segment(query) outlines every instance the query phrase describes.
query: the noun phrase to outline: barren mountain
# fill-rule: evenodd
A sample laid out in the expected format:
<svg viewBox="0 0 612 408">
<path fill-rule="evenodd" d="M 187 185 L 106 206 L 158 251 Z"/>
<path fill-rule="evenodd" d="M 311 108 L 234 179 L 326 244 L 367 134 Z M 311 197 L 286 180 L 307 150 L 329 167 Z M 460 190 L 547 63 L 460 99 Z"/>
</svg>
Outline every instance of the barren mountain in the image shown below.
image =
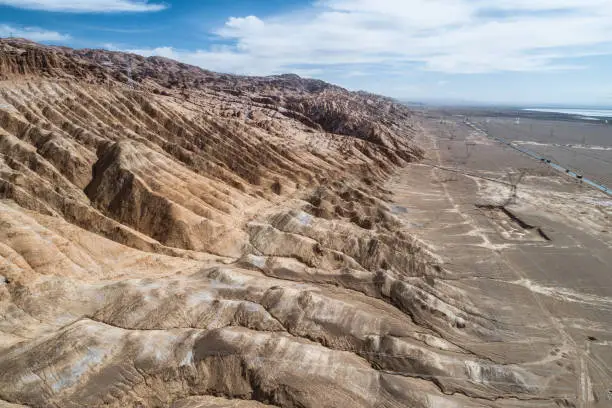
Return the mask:
<svg viewBox="0 0 612 408">
<path fill-rule="evenodd" d="M 555 369 L 560 384 L 565 378 L 553 357 L 525 365 L 507 363 L 502 356 L 479 354 L 471 344 L 503 342 L 516 334 L 491 316 L 487 308 L 455 285 L 434 250 L 409 233 L 389 202 L 383 182 L 398 168 L 423 157 L 415 138 L 421 131 L 414 113 L 389 99 L 291 75 L 247 77 L 218 74 L 166 59 L 105 51 L 42 46 L 23 40 L 0 39 L 0 401 L 0 406 L 63 407 L 129 406 L 216 407 L 371 407 L 554 406 L 567 402 L 542 392 Z"/>
</svg>

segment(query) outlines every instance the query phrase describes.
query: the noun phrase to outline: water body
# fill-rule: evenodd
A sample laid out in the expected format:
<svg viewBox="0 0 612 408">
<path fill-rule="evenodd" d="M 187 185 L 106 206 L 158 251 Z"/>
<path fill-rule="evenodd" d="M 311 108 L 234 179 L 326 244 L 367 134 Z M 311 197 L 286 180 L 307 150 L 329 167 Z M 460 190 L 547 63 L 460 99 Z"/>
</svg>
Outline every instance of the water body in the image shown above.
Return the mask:
<svg viewBox="0 0 612 408">
<path fill-rule="evenodd" d="M 606 117 L 612 117 L 612 109 L 564 109 L 542 108 L 531 108 L 529 109 L 523 109 L 526 111 L 540 112 L 549 113 L 559 113 L 579 116 L 586 117 L 593 117 L 597 118 Z"/>
</svg>

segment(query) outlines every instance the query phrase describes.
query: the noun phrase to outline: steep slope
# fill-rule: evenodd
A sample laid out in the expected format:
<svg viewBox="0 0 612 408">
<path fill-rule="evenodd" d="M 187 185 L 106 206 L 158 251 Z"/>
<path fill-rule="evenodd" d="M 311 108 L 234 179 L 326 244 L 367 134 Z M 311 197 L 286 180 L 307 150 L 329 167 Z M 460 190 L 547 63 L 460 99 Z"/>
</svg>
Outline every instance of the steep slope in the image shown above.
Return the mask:
<svg viewBox="0 0 612 408">
<path fill-rule="evenodd" d="M 417 129 L 412 112 L 388 99 L 290 75 L 256 78 L 216 74 L 170 60 L 97 50 L 74 50 L 11 39 L 0 42 L 0 400 L 31 406 L 225 406 L 350 407 L 442 406 L 469 402 L 470 406 L 491 406 L 487 401 L 529 399 L 538 393 L 552 362 L 543 362 L 530 370 L 478 355 L 466 345 L 481 341 L 501 341 L 513 335 L 450 283 L 435 254 L 407 232 L 386 203 L 382 182 L 399 166 L 421 157 L 422 151 L 413 142 Z M 548 401 L 535 399 L 524 404 L 547 407 Z"/>
</svg>

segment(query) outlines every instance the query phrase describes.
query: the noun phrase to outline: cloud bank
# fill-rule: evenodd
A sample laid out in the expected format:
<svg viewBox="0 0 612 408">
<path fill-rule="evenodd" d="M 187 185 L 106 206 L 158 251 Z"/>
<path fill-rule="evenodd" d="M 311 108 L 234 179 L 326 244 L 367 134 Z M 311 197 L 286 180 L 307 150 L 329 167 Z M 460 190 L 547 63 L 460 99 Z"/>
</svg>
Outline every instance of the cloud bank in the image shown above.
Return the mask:
<svg viewBox="0 0 612 408">
<path fill-rule="evenodd" d="M 581 69 L 572 59 L 588 56 L 612 54 L 612 1 L 608 0 L 459 0 L 319 0 L 300 12 L 263 18 L 255 16 L 231 17 L 215 33 L 224 45 L 200 50 L 181 50 L 168 47 L 132 50 L 145 55 L 160 55 L 216 70 L 247 74 L 266 74 L 291 71 L 316 71 L 331 69 L 335 66 L 352 67 L 375 66 L 379 72 L 392 72 L 415 68 L 437 72 L 469 74 L 508 71 L 518 72 Z"/>
<path fill-rule="evenodd" d="M 60 12 L 85 13 L 93 12 L 96 13 L 122 12 L 148 12 L 159 11 L 168 7 L 164 4 L 156 3 L 151 4 L 146 0 L 0 0 L 0 5 L 3 5 L 27 9 Z"/>
<path fill-rule="evenodd" d="M 5 24 L 0 24 L 0 37 L 21 37 L 29 39 L 33 41 L 44 42 L 52 41 L 57 42 L 66 41 L 72 38 L 68 35 L 57 32 L 34 27 L 17 27 Z"/>
</svg>

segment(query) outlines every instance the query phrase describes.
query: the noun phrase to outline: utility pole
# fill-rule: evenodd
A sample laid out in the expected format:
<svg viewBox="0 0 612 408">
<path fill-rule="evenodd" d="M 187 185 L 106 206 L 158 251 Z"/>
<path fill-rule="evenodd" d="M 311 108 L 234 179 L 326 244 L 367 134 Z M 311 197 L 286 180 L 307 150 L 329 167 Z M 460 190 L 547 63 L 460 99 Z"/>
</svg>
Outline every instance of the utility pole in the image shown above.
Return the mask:
<svg viewBox="0 0 612 408">
<path fill-rule="evenodd" d="M 133 89 L 132 79 L 131 72 L 131 62 L 129 62 L 127 67 L 128 81 L 128 85 Z"/>
</svg>

